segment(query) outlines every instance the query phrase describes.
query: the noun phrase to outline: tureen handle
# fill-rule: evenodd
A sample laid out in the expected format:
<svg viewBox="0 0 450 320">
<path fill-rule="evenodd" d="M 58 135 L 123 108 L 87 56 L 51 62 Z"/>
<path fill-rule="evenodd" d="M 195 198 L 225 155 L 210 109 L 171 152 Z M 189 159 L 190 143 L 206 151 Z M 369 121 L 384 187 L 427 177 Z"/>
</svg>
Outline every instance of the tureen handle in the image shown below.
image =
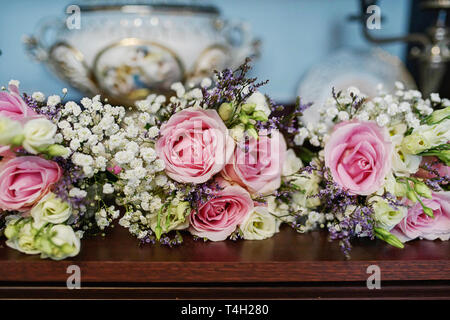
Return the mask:
<svg viewBox="0 0 450 320">
<path fill-rule="evenodd" d="M 226 26 L 224 31 L 228 41 L 232 47 L 232 68 L 236 68 L 244 61 L 246 57 L 258 57 L 260 54 L 260 40 L 253 38 L 251 33 L 249 24 L 244 22 L 239 21 L 237 22 L 228 22 Z"/>
<path fill-rule="evenodd" d="M 33 59 L 39 62 L 45 62 L 48 60 L 49 48 L 50 47 L 47 41 L 47 37 L 51 31 L 55 31 L 60 28 L 61 24 L 61 20 L 55 17 L 56 18 L 49 18 L 43 21 L 38 25 L 36 34 L 32 35 L 25 35 L 23 38 L 26 53 Z"/>
</svg>

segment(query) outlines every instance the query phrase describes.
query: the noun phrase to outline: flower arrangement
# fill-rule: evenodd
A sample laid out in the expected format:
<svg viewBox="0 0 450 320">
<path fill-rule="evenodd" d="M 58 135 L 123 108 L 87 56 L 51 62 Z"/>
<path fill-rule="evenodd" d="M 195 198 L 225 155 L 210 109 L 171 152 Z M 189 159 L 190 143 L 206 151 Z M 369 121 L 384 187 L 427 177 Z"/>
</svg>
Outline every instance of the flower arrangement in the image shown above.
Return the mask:
<svg viewBox="0 0 450 320">
<path fill-rule="evenodd" d="M 273 236 L 284 222 L 302 233 L 319 228 L 328 228 L 331 239 L 338 239 L 347 256 L 352 237 L 376 237 L 400 248 L 404 241 L 418 238 L 449 240 L 450 234 L 450 215 L 448 185 L 450 102 L 435 95 L 425 101 L 417 91 L 405 91 L 402 87 L 393 95 L 383 93 L 369 101 L 354 88 L 334 94 L 322 111 L 319 123 L 303 123 L 302 113 L 312 104 L 302 104 L 300 100 L 290 109 L 277 105 L 259 91 L 265 83 L 247 77 L 249 65 L 249 59 L 240 68 L 216 73 L 214 79 L 205 78 L 198 86 L 172 84 L 172 97 L 152 94 L 131 108 L 110 105 L 99 96 L 64 103 L 58 94 L 47 98 L 40 92 L 20 95 L 18 81 L 13 81 L 0 94 L 0 225 L 10 247 L 25 253 L 58 260 L 78 255 L 81 237 L 105 234 L 115 219 L 143 244 L 154 243 L 171 246 L 183 243 L 183 230 L 204 241 L 245 240 L 262 240 Z"/>
<path fill-rule="evenodd" d="M 442 99 L 436 94 L 431 94 L 430 99 L 423 99 L 421 93 L 415 90 L 406 90 L 401 83 L 396 83 L 397 90 L 393 95 L 380 91 L 379 96 L 369 99 L 356 88 L 350 88 L 345 92 L 333 92 L 330 98 L 320 111 L 320 120 L 315 124 L 304 124 L 295 138 L 295 142 L 301 146 L 318 146 L 317 163 L 309 168 L 320 176 L 320 190 L 317 195 L 323 200 L 318 210 L 326 214 L 327 226 L 331 238 L 339 240 L 343 250 L 347 256 L 351 247 L 350 240 L 355 237 L 379 238 L 394 246 L 402 248 L 404 242 L 418 238 L 432 240 L 439 239 L 447 241 L 450 237 L 450 194 L 449 189 L 450 141 L 450 100 Z"/>
<path fill-rule="evenodd" d="M 296 174 L 303 163 L 291 148 L 296 130 L 297 118 L 308 105 L 299 105 L 288 115 L 282 115 L 283 107 L 274 104 L 257 89 L 264 84 L 245 76 L 250 68 L 247 62 L 235 71 L 227 70 L 217 73 L 215 81 L 204 79 L 199 87 L 186 88 L 179 83 L 173 84 L 174 95 L 170 97 L 151 95 L 131 108 L 112 106 L 98 96 L 91 99 L 83 98 L 79 104 L 72 101 L 63 103 L 61 97 L 56 95 L 45 98 L 41 92 L 20 95 L 17 81 L 11 81 L 8 90 L 4 89 L 0 94 L 0 141 L 1 149 L 0 172 L 1 181 L 0 192 L 1 221 L 8 246 L 28 254 L 36 254 L 58 260 L 78 254 L 82 237 L 101 233 L 120 217 L 118 224 L 126 228 L 143 243 L 159 243 L 171 246 L 182 242 L 181 230 L 186 230 L 197 238 L 214 241 L 229 239 L 265 239 L 278 232 L 281 223 L 294 221 L 289 217 L 308 215 L 305 205 L 314 206 L 315 201 L 308 200 L 306 192 L 295 186 L 305 179 L 315 179 L 305 174 Z M 299 202 L 290 202 L 290 192 L 297 194 Z"/>
</svg>

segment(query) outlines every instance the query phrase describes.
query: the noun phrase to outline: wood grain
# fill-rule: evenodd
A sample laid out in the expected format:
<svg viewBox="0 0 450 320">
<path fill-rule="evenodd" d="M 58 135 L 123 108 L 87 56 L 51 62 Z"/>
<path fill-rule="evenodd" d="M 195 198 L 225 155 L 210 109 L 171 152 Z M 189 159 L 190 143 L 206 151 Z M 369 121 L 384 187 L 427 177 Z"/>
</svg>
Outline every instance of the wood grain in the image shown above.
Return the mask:
<svg viewBox="0 0 450 320">
<path fill-rule="evenodd" d="M 403 250 L 391 247 L 379 241 L 362 240 L 354 243 L 351 260 L 346 261 L 336 243 L 330 243 L 325 232 L 315 232 L 308 234 L 298 234 L 286 226 L 276 237 L 262 241 L 213 242 L 193 241 L 189 235 L 185 235 L 185 244 L 175 248 L 169 248 L 156 245 L 150 245 L 140 248 L 136 239 L 121 227 L 115 227 L 106 238 L 99 237 L 83 240 L 81 254 L 73 259 L 56 262 L 48 260 L 42 260 L 37 256 L 27 256 L 5 247 L 0 249 L 0 281 L 4 283 L 13 282 L 65 282 L 68 276 L 66 272 L 68 266 L 74 264 L 81 267 L 82 283 L 268 283 L 291 282 L 332 282 L 365 281 L 369 275 L 366 272 L 368 265 L 377 264 L 381 269 L 381 281 L 416 281 L 431 280 L 450 281 L 450 242 L 432 241 L 414 241 L 407 244 Z"/>
<path fill-rule="evenodd" d="M 245 285 L 227 285 L 213 284 L 208 286 L 178 285 L 133 286 L 127 285 L 95 285 L 83 286 L 77 290 L 69 290 L 64 286 L 34 285 L 14 285 L 0 286 L 0 299 L 111 299 L 144 300 L 151 299 L 164 300 L 168 299 L 201 300 L 215 299 L 226 300 L 252 299 L 256 300 L 277 299 L 287 300 L 296 299 L 401 299 L 428 299 L 437 300 L 450 298 L 450 288 L 448 283 L 436 282 L 410 282 L 406 283 L 383 283 L 380 290 L 368 290 L 363 283 L 324 283 L 320 284 L 314 283 L 261 285 L 257 286 Z"/>
</svg>

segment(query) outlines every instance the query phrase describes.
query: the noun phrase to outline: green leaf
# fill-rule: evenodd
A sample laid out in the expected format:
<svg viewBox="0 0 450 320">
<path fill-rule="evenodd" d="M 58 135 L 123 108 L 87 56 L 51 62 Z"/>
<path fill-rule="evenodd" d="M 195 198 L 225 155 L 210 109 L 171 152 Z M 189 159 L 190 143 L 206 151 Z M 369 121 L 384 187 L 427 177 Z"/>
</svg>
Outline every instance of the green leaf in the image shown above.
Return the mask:
<svg viewBox="0 0 450 320">
<path fill-rule="evenodd" d="M 298 155 L 302 161 L 305 165 L 310 163 L 315 156 L 316 158 L 316 154 L 307 148 L 302 146 L 300 147 L 298 147 L 299 153 L 298 151 Z"/>
<path fill-rule="evenodd" d="M 404 248 L 404 246 L 402 242 L 394 235 L 392 234 L 388 231 L 382 228 L 376 227 L 374 228 L 375 236 L 378 238 L 395 247 L 400 248 Z"/>
</svg>

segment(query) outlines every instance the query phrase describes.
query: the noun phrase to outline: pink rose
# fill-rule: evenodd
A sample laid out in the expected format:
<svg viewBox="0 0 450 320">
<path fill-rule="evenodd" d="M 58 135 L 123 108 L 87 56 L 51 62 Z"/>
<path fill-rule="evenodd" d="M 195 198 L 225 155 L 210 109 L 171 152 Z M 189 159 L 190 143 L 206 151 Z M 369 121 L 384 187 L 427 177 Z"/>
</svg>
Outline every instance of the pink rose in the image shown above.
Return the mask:
<svg viewBox="0 0 450 320">
<path fill-rule="evenodd" d="M 167 175 L 178 182 L 199 184 L 205 182 L 217 173 L 221 171 L 231 156 L 234 148 L 234 141 L 228 134 L 226 126 L 215 110 L 206 110 L 195 108 L 188 108 L 177 113 L 171 117 L 167 123 L 162 125 L 160 132 L 161 136 L 156 143 L 156 150 L 158 157 L 165 162 L 165 168 Z"/>
<path fill-rule="evenodd" d="M 225 240 L 254 208 L 253 202 L 248 192 L 240 186 L 221 183 L 225 188 L 216 192 L 214 198 L 200 205 L 197 211 L 193 209 L 189 217 L 190 221 L 190 232 L 195 235 L 201 237 L 205 237 L 212 241 L 221 241 Z"/>
<path fill-rule="evenodd" d="M 424 213 L 421 204 L 418 202 L 408 210 L 408 214 L 391 232 L 399 238 L 403 242 L 409 241 L 419 237 L 429 240 L 441 239 L 442 240 L 449 240 L 450 236 L 450 191 L 442 192 L 433 193 L 431 199 L 422 199 L 424 205 L 432 209 L 433 211 L 434 218 L 430 217 Z"/>
<path fill-rule="evenodd" d="M 0 92 L 0 116 L 8 117 L 9 118 L 18 121 L 28 117 L 34 116 L 36 115 L 35 111 L 30 108 L 24 101 L 21 97 L 19 92 L 17 86 L 13 85 L 9 85 L 9 92 L 3 91 Z"/>
<path fill-rule="evenodd" d="M 336 125 L 332 134 L 325 146 L 325 166 L 330 169 L 334 181 L 352 194 L 364 195 L 368 195 L 376 191 L 383 185 L 385 177 L 391 168 L 391 161 L 393 149 L 387 130 L 372 122 L 358 122 L 348 121 Z"/>
<path fill-rule="evenodd" d="M 22 157 L 18 157 L 8 161 L 1 169 L 0 174 L 0 208 L 4 210 L 9 210 L 26 211 L 30 209 L 32 205 L 42 198 L 49 190 L 52 185 L 60 179 L 61 175 L 61 170 L 56 162 L 50 161 L 34 156 L 26 156 Z"/>
<path fill-rule="evenodd" d="M 286 157 L 287 147 L 283 135 L 277 131 L 273 130 L 270 137 L 260 133 L 259 139 L 251 138 L 241 145 L 236 147 L 233 157 L 231 159 L 231 164 L 226 165 L 222 173 L 223 177 L 227 179 L 235 182 L 246 188 L 252 193 L 256 193 L 266 195 L 271 193 L 280 187 L 281 179 L 282 167 Z"/>
</svg>

